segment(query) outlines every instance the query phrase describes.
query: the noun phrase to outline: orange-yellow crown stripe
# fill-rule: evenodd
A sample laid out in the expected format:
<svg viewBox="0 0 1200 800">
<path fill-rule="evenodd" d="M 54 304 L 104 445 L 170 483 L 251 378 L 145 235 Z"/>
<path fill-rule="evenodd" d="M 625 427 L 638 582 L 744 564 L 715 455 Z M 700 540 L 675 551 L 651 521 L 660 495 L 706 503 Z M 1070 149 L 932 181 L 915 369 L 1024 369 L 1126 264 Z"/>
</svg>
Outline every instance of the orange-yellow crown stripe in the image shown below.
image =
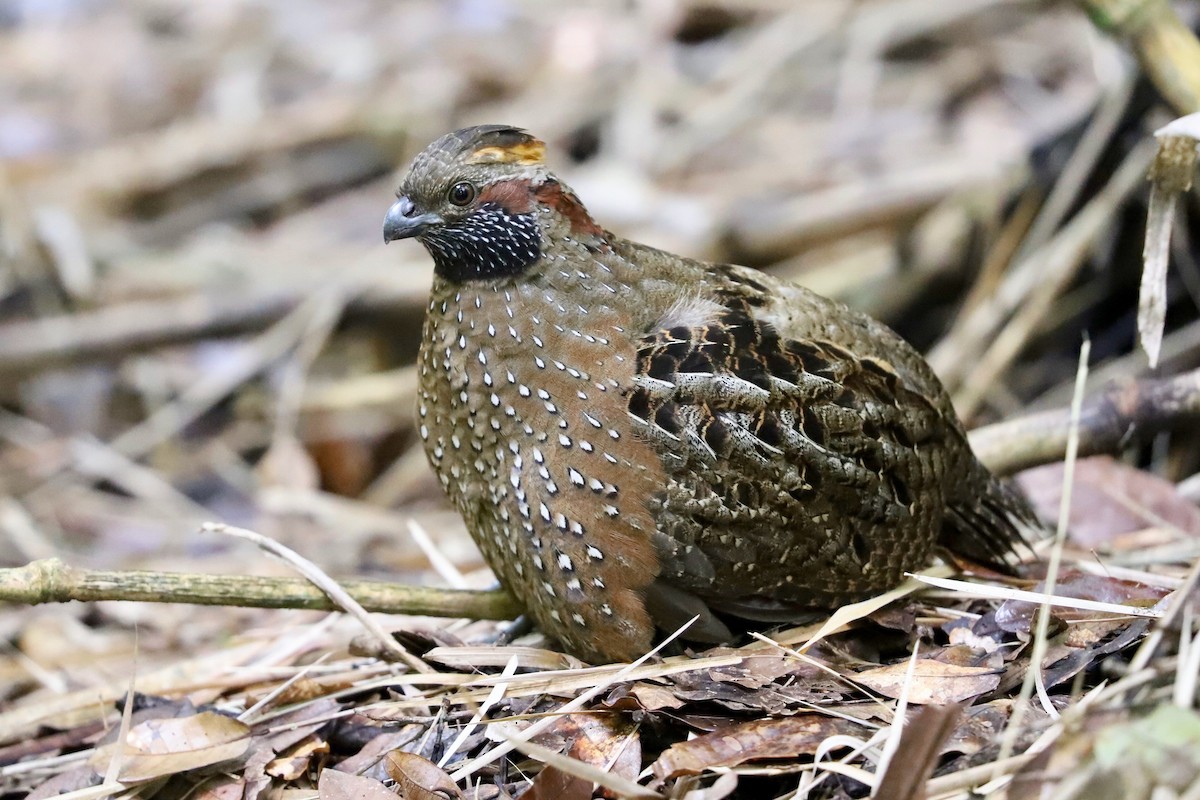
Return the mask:
<svg viewBox="0 0 1200 800">
<path fill-rule="evenodd" d="M 491 145 L 480 148 L 471 155 L 466 163 L 500 163 L 520 165 L 534 165 L 544 162 L 545 144 L 541 141 L 530 137 L 530 140 L 506 147 Z"/>
</svg>

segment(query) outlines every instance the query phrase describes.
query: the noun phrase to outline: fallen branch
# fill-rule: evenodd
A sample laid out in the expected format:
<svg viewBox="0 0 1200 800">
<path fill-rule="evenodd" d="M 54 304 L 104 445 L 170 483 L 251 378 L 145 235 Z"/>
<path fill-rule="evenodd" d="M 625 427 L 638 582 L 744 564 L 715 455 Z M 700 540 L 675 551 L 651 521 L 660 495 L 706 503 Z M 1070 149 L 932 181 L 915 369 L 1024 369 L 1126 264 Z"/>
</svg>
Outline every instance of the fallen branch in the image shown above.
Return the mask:
<svg viewBox="0 0 1200 800">
<path fill-rule="evenodd" d="M 1186 421 L 1200 419 L 1200 370 L 1194 370 L 1171 378 L 1155 380 L 1119 380 L 1112 383 L 1102 392 L 1085 400 L 1079 427 L 1079 456 L 1084 456 L 1117 451 L 1129 441 L 1178 426 Z M 970 434 L 971 445 L 980 459 L 997 474 L 1008 475 L 1023 469 L 1060 460 L 1067 449 L 1069 409 L 1056 409 L 1037 413 L 977 429 Z"/>
<path fill-rule="evenodd" d="M 239 575 L 227 576 L 170 572 L 85 570 L 71 567 L 56 558 L 34 561 L 24 567 L 0 570 L 0 601 L 29 605 L 75 601 L 116 600 L 268 608 L 335 610 L 335 606 L 321 590 L 305 579 Z M 367 580 L 343 580 L 339 585 L 369 612 L 501 620 L 516 618 L 521 609 L 514 599 L 504 590 L 474 591 L 415 586 Z"/>
</svg>

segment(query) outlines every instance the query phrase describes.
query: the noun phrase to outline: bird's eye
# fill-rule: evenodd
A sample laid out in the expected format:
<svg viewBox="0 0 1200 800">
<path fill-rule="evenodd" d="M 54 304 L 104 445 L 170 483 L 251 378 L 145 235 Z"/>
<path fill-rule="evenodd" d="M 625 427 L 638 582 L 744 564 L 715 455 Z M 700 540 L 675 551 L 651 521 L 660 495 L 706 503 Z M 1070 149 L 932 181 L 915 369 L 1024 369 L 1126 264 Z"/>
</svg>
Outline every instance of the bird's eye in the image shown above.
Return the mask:
<svg viewBox="0 0 1200 800">
<path fill-rule="evenodd" d="M 448 199 L 450 203 L 459 206 L 465 206 L 474 200 L 476 193 L 475 187 L 471 183 L 463 181 L 455 184 L 450 190 L 448 194 Z"/>
</svg>

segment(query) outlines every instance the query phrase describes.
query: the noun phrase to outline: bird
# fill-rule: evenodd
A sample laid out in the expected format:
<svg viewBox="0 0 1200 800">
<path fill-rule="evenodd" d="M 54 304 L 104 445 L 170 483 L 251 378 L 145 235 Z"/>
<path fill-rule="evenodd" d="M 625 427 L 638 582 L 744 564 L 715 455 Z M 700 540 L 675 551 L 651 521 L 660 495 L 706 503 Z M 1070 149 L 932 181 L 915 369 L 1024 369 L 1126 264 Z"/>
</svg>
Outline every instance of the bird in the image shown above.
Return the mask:
<svg viewBox="0 0 1200 800">
<path fill-rule="evenodd" d="M 1005 567 L 1024 540 L 1030 513 L 1023 497 L 989 472 L 973 453 L 947 393 L 920 353 L 882 323 L 804 288 L 742 266 L 705 263 L 623 239 L 598 225 L 574 191 L 548 169 L 545 143 L 517 126 L 481 125 L 446 133 L 414 158 L 384 219 L 384 242 L 414 238 L 426 248 L 435 268 L 418 357 L 417 430 L 433 470 L 500 583 L 518 598 L 539 628 L 573 654 L 592 663 L 632 660 L 648 652 L 657 637 L 690 623 L 683 636 L 696 643 L 728 642 L 738 627 L 785 621 L 885 592 L 929 562 L 937 547 L 980 563 Z"/>
</svg>

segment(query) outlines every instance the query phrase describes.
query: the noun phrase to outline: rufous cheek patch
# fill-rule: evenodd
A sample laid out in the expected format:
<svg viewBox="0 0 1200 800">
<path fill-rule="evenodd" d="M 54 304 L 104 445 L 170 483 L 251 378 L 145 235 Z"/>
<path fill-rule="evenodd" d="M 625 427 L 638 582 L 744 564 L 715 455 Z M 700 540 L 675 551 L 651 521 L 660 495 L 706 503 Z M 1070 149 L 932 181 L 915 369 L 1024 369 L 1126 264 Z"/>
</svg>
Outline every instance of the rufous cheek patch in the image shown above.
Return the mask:
<svg viewBox="0 0 1200 800">
<path fill-rule="evenodd" d="M 497 163 L 527 166 L 544 163 L 545 143 L 530 136 L 527 140 L 508 146 L 489 145 L 478 149 L 467 159 L 467 164 Z"/>
</svg>

